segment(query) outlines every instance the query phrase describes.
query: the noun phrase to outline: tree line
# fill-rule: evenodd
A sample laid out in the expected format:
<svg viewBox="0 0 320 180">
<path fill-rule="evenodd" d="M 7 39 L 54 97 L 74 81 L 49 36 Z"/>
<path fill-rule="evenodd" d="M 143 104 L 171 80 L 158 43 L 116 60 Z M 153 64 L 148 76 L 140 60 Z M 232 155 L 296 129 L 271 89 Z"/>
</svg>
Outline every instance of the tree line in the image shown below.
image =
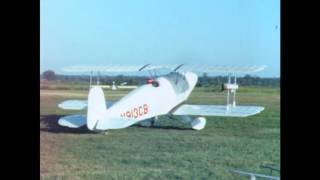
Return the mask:
<svg viewBox="0 0 320 180">
<path fill-rule="evenodd" d="M 114 82 L 118 85 L 122 83 L 126 82 L 127 85 L 139 85 L 144 84 L 149 77 L 145 76 L 130 76 L 120 75 L 114 76 L 100 75 L 99 78 L 100 84 L 110 85 Z M 245 75 L 245 76 L 237 78 L 237 84 L 244 86 L 261 86 L 280 87 L 280 78 L 270 78 L 254 76 L 249 75 Z M 40 79 L 45 79 L 49 81 L 53 80 L 62 82 L 71 83 L 69 82 L 76 83 L 89 83 L 90 79 L 90 75 L 62 75 L 56 74 L 52 71 L 46 71 L 40 75 Z M 220 85 L 228 81 L 228 77 L 224 76 L 209 76 L 205 73 L 201 76 L 199 76 L 197 86 L 199 87 L 203 87 L 215 85 Z M 92 80 L 92 84 L 96 83 L 98 77 L 93 75 Z"/>
</svg>

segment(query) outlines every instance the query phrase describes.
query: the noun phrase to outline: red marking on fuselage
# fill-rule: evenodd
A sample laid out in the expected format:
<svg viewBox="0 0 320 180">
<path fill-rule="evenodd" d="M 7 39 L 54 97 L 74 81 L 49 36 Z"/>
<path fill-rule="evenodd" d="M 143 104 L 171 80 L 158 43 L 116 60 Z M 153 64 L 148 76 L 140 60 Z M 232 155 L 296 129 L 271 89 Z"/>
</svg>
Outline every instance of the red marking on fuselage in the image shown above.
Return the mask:
<svg viewBox="0 0 320 180">
<path fill-rule="evenodd" d="M 148 114 L 149 110 L 148 108 L 149 108 L 147 104 L 143 104 L 143 105 L 138 106 L 124 112 L 120 114 L 120 117 L 128 118 L 132 118 L 137 119 L 139 117 L 141 117 L 147 114 Z"/>
</svg>

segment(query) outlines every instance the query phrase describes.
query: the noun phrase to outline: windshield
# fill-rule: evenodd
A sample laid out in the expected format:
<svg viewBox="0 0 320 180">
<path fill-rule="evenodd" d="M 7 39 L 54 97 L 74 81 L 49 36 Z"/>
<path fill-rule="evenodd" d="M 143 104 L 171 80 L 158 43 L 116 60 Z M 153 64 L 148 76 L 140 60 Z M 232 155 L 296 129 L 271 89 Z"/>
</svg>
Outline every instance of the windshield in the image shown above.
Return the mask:
<svg viewBox="0 0 320 180">
<path fill-rule="evenodd" d="M 171 73 L 164 76 L 163 77 L 167 79 L 172 85 L 176 93 L 183 93 L 189 89 L 189 85 L 187 81 L 183 75 L 179 73 L 175 72 L 171 72 Z"/>
</svg>

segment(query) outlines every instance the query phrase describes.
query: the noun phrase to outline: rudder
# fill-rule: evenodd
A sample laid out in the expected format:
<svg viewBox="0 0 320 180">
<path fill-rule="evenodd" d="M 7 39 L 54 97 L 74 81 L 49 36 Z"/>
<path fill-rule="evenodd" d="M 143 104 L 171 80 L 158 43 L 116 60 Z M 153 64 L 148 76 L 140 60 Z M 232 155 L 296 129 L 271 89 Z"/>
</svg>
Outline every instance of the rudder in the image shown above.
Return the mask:
<svg viewBox="0 0 320 180">
<path fill-rule="evenodd" d="M 106 106 L 104 93 L 101 87 L 95 86 L 91 88 L 88 95 L 88 99 L 87 116 L 87 125 L 88 129 L 93 130 L 94 130 L 97 123 L 101 118 L 106 111 L 107 110 Z"/>
</svg>

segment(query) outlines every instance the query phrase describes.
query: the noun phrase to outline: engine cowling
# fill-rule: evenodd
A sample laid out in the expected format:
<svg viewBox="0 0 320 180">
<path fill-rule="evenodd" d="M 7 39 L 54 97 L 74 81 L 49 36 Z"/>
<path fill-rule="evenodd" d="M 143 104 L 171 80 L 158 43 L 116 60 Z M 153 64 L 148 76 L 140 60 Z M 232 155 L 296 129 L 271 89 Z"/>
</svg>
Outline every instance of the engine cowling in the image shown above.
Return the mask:
<svg viewBox="0 0 320 180">
<path fill-rule="evenodd" d="M 194 119 L 193 120 L 191 123 L 191 125 L 192 129 L 199 130 L 201 130 L 205 127 L 206 123 L 206 118 L 204 117 L 198 117 Z"/>
</svg>

